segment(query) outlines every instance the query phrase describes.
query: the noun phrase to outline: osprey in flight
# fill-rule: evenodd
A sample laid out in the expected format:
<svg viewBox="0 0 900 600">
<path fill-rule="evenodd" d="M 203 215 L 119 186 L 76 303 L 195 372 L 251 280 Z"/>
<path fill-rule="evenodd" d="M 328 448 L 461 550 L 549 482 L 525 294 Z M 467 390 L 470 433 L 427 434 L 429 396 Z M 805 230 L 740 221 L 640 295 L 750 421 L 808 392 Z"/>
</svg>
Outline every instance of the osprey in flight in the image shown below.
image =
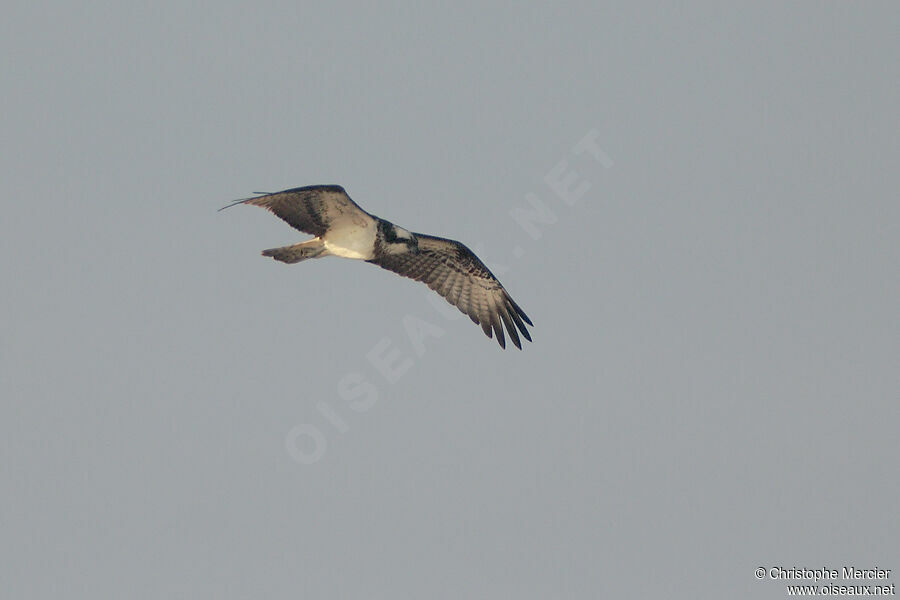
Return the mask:
<svg viewBox="0 0 900 600">
<path fill-rule="evenodd" d="M 265 208 L 298 230 L 316 237 L 310 240 L 289 246 L 265 250 L 261 253 L 284 263 L 295 263 L 306 259 L 333 256 L 362 260 L 426 284 L 478 324 L 489 338 L 495 333 L 501 348 L 505 348 L 504 325 L 514 345 L 521 350 L 519 333 L 530 342 L 531 337 L 524 323 L 533 326 L 530 319 L 514 301 L 497 279 L 473 252 L 458 241 L 411 232 L 366 212 L 350 198 L 342 187 L 334 185 L 301 187 L 236 201 L 220 210 L 239 204 L 249 204 Z"/>
</svg>

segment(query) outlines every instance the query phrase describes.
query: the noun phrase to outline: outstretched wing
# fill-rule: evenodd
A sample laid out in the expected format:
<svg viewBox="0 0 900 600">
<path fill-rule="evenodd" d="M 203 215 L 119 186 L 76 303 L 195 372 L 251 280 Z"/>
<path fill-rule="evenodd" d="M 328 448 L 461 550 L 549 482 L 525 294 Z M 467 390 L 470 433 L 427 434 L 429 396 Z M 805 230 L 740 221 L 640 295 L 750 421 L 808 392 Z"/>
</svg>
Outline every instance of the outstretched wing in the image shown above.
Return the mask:
<svg viewBox="0 0 900 600">
<path fill-rule="evenodd" d="M 423 282 L 471 318 L 473 322 L 480 325 L 489 339 L 494 331 L 501 347 L 505 348 L 504 325 L 514 345 L 521 350 L 519 333 L 530 342 L 531 337 L 524 323 L 533 326 L 529 318 L 513 300 L 497 279 L 472 251 L 457 241 L 415 233 L 418 240 L 418 253 L 387 254 L 370 262 L 408 278 Z"/>
<path fill-rule="evenodd" d="M 239 204 L 249 204 L 265 208 L 298 230 L 320 238 L 329 229 L 332 223 L 340 219 L 356 219 L 370 217 L 347 194 L 341 186 L 333 185 L 319 185 L 302 187 L 236 201 L 220 210 Z"/>
</svg>

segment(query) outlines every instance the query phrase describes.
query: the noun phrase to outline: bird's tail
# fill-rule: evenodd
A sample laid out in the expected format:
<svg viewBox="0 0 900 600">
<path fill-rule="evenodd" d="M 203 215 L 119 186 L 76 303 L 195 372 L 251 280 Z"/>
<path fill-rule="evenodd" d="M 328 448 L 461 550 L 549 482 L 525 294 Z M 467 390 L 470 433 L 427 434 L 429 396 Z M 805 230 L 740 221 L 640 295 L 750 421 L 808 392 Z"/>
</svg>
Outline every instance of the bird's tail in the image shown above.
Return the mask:
<svg viewBox="0 0 900 600">
<path fill-rule="evenodd" d="M 315 239 L 289 246 L 282 247 L 264 250 L 261 255 L 271 257 L 279 261 L 290 264 L 296 263 L 306 259 L 319 257 L 325 250 L 325 246 L 323 241 L 316 237 Z"/>
</svg>

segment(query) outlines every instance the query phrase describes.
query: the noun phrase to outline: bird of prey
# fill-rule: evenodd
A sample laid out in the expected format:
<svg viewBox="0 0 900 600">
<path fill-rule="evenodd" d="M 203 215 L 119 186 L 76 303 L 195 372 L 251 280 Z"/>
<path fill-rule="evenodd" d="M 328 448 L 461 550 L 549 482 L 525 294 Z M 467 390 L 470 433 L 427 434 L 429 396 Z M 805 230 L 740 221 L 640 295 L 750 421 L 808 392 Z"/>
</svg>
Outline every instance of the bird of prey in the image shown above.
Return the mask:
<svg viewBox="0 0 900 600">
<path fill-rule="evenodd" d="M 333 185 L 316 185 L 296 188 L 239 200 L 219 210 L 240 204 L 248 204 L 265 208 L 299 231 L 315 236 L 310 240 L 288 246 L 264 250 L 261 254 L 285 263 L 296 263 L 307 259 L 334 256 L 365 261 L 404 276 L 424 283 L 481 326 L 485 334 L 490 338 L 495 334 L 501 349 L 506 347 L 503 324 L 514 345 L 521 350 L 520 335 L 530 342 L 531 337 L 525 324 L 534 325 L 491 272 L 471 250 L 458 241 L 411 232 L 365 211 L 352 200 L 341 186 Z"/>
</svg>

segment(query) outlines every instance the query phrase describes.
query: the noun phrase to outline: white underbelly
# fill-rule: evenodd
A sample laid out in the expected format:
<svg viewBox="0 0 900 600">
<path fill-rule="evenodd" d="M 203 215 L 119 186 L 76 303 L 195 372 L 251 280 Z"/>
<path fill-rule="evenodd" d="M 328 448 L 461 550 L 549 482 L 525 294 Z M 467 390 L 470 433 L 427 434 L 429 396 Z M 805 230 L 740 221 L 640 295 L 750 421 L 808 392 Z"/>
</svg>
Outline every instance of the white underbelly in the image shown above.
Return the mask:
<svg viewBox="0 0 900 600">
<path fill-rule="evenodd" d="M 363 227 L 356 225 L 346 226 L 332 229 L 322 237 L 326 249 L 329 254 L 340 257 L 354 259 L 369 260 L 374 257 L 375 227 L 373 222 L 371 225 Z"/>
</svg>

